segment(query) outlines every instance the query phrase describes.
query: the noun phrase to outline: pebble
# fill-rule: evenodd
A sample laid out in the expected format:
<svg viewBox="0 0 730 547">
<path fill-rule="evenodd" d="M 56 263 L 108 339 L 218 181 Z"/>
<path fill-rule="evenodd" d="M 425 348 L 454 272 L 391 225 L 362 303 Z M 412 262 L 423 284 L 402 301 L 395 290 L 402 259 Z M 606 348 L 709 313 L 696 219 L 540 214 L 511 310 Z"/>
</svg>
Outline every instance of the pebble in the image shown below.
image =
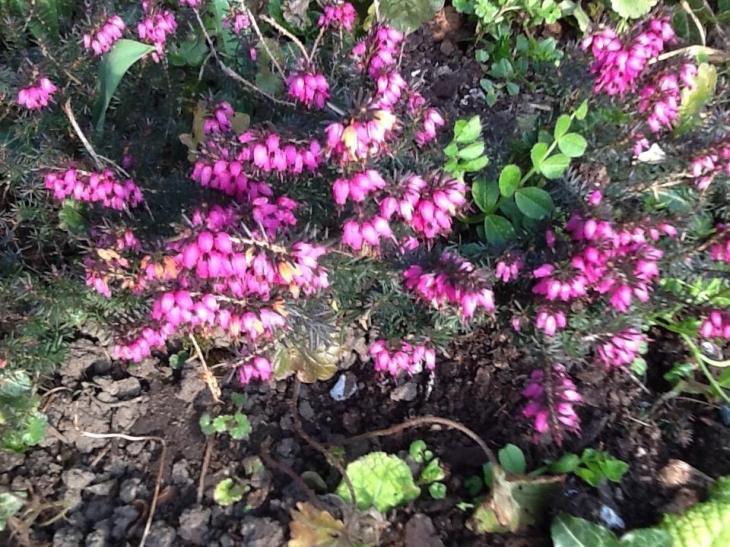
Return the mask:
<svg viewBox="0 0 730 547">
<path fill-rule="evenodd" d="M 112 518 L 113 525 L 112 536 L 116 539 L 121 539 L 126 537 L 129 526 L 138 519 L 139 513 L 137 509 L 129 504 L 118 508 L 114 510 Z"/>
<path fill-rule="evenodd" d="M 154 521 L 151 526 L 149 534 L 145 545 L 148 547 L 173 547 L 176 543 L 177 535 L 175 530 L 161 521 Z"/>
<path fill-rule="evenodd" d="M 99 483 L 91 485 L 86 488 L 86 492 L 90 493 L 97 496 L 109 496 L 116 484 L 116 480 L 112 479 Z"/>
<path fill-rule="evenodd" d="M 96 530 L 88 535 L 85 542 L 85 547 L 104 547 L 108 546 L 109 534 L 108 530 L 102 529 L 100 530 Z"/>
<path fill-rule="evenodd" d="M 68 489 L 77 490 L 81 490 L 87 487 L 95 479 L 96 475 L 92 472 L 79 469 L 71 469 L 62 473 L 62 480 L 64 484 Z"/>
<path fill-rule="evenodd" d="M 130 478 L 123 482 L 120 489 L 119 497 L 123 503 L 129 504 L 133 502 L 137 497 L 138 489 L 142 479 L 136 478 Z"/>
<path fill-rule="evenodd" d="M 390 394 L 390 399 L 394 401 L 404 401 L 408 402 L 412 401 L 416 398 L 417 394 L 417 385 L 413 382 L 409 381 L 402 385 L 395 388 Z"/>
<path fill-rule="evenodd" d="M 66 527 L 56 531 L 53 537 L 53 547 L 79 547 L 83 542 L 83 535 L 81 531 L 72 528 Z"/>
<path fill-rule="evenodd" d="M 180 515 L 178 533 L 182 539 L 196 545 L 204 545 L 206 541 L 206 537 L 208 530 L 211 513 L 211 509 L 203 509 L 200 505 L 186 510 Z"/>
</svg>

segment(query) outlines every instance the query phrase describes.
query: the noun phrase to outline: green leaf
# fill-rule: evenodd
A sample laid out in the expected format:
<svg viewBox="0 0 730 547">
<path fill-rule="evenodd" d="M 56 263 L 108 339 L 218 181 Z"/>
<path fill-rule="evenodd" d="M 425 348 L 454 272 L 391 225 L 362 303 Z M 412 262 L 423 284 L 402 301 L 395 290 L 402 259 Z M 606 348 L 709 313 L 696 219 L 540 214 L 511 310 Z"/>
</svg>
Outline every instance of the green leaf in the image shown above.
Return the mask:
<svg viewBox="0 0 730 547">
<path fill-rule="evenodd" d="M 466 172 L 476 172 L 482 170 L 489 162 L 488 156 L 482 156 L 464 163 L 459 164 L 459 170 Z"/>
<path fill-rule="evenodd" d="M 133 40 L 122 39 L 116 42 L 109 53 L 105 55 L 99 67 L 99 93 L 95 107 L 96 130 L 102 132 L 104 124 L 106 113 L 111 100 L 122 79 L 131 66 L 148 54 L 154 51 L 156 47 Z"/>
<path fill-rule="evenodd" d="M 420 476 L 420 480 L 425 484 L 431 483 L 445 479 L 446 475 L 444 471 L 438 458 L 436 458 L 431 460 L 422 472 Z"/>
<path fill-rule="evenodd" d="M 447 493 L 447 488 L 445 484 L 438 482 L 430 484 L 428 489 L 431 496 L 434 499 L 440 500 L 445 498 Z"/>
<path fill-rule="evenodd" d="M 562 176 L 570 165 L 570 158 L 563 154 L 555 154 L 546 159 L 540 164 L 539 170 L 547 179 L 556 179 Z"/>
<path fill-rule="evenodd" d="M 730 537 L 730 504 L 717 501 L 709 501 L 696 504 L 684 513 L 680 515 L 666 514 L 657 528 L 667 531 L 673 540 L 672 547 L 725 547 Z"/>
<path fill-rule="evenodd" d="M 696 79 L 696 86 L 692 89 L 684 87 L 681 92 L 681 104 L 679 110 L 679 116 L 682 124 L 687 121 L 698 113 L 714 96 L 717 82 L 717 69 L 712 65 L 708 63 L 701 63 L 698 67 L 698 71 Z"/>
<path fill-rule="evenodd" d="M 381 512 L 385 512 L 397 506 L 416 499 L 420 494 L 420 488 L 415 485 L 411 472 L 407 464 L 399 458 L 382 452 L 372 452 L 349 464 L 346 469 L 347 474 L 355 491 L 358 509 L 365 510 L 374 507 Z M 335 493 L 346 501 L 351 502 L 349 488 L 343 480 L 337 488 Z"/>
<path fill-rule="evenodd" d="M 47 427 L 47 416 L 35 410 L 29 417 L 24 431 L 22 432 L 21 440 L 25 447 L 31 447 L 37 445 L 44 438 Z"/>
<path fill-rule="evenodd" d="M 503 168 L 500 174 L 499 181 L 499 188 L 502 195 L 506 197 L 511 197 L 519 187 L 522 176 L 520 168 L 517 165 L 511 164 Z"/>
<path fill-rule="evenodd" d="M 472 185 L 472 196 L 477 207 L 482 211 L 486 213 L 492 213 L 496 207 L 500 194 L 499 185 L 493 181 L 488 182 L 482 178 L 477 178 Z"/>
<path fill-rule="evenodd" d="M 225 432 L 228 427 L 228 423 L 232 417 L 229 415 L 219 415 L 212 421 L 212 426 L 215 432 L 220 433 Z"/>
<path fill-rule="evenodd" d="M 622 536 L 620 542 L 620 547 L 672 547 L 673 544 L 671 536 L 666 532 L 658 529 L 649 528 L 647 529 L 640 529 L 634 530 Z"/>
<path fill-rule="evenodd" d="M 622 477 L 629 469 L 629 465 L 625 462 L 612 458 L 608 461 L 603 462 L 602 469 L 607 479 L 616 483 L 620 482 Z"/>
<path fill-rule="evenodd" d="M 456 143 L 451 143 L 444 149 L 444 153 L 447 157 L 451 158 L 455 158 L 459 152 L 459 149 Z"/>
<path fill-rule="evenodd" d="M 585 151 L 587 147 L 587 142 L 584 137 L 576 133 L 567 133 L 558 140 L 558 147 L 565 155 L 571 158 L 581 156 Z"/>
<path fill-rule="evenodd" d="M 199 421 L 199 425 L 203 434 L 207 436 L 212 434 L 216 432 L 216 430 L 213 426 L 211 417 L 209 413 L 205 413 L 200 416 Z"/>
<path fill-rule="evenodd" d="M 515 202 L 520 211 L 527 217 L 533 219 L 538 220 L 550 215 L 554 209 L 554 205 L 551 196 L 545 190 L 535 187 L 526 187 L 518 190 L 515 195 Z"/>
<path fill-rule="evenodd" d="M 216 485 L 214 492 L 214 499 L 220 506 L 227 506 L 240 501 L 247 492 L 251 490 L 249 485 L 242 484 L 232 478 L 225 478 Z"/>
<path fill-rule="evenodd" d="M 575 110 L 574 117 L 578 120 L 584 120 L 588 112 L 588 101 L 586 98 L 581 104 L 576 111 Z"/>
<path fill-rule="evenodd" d="M 628 19 L 635 19 L 645 16 L 658 2 L 658 0 L 611 0 L 611 7 L 619 16 Z"/>
<path fill-rule="evenodd" d="M 464 144 L 473 142 L 480 137 L 482 130 L 481 122 L 479 116 L 475 116 L 467 121 L 461 120 L 457 121 L 455 125 L 454 136 L 454 140 L 458 143 Z"/>
<path fill-rule="evenodd" d="M 246 398 L 243 393 L 236 392 L 232 392 L 230 396 L 233 403 L 235 407 L 239 410 L 241 410 L 245 404 Z"/>
<path fill-rule="evenodd" d="M 483 154 L 485 147 L 483 142 L 479 141 L 471 144 L 457 153 L 459 157 L 465 160 L 473 160 L 479 158 Z"/>
<path fill-rule="evenodd" d="M 22 397 L 28 397 L 32 391 L 32 384 L 30 376 L 24 371 L 20 370 L 13 370 L 0 375 L 0 399 L 14 399 Z"/>
<path fill-rule="evenodd" d="M 519 94 L 520 89 L 518 85 L 513 82 L 508 82 L 505 84 L 505 88 L 510 96 L 515 96 Z"/>
<path fill-rule="evenodd" d="M 567 133 L 570 127 L 572 120 L 569 115 L 563 114 L 558 119 L 555 126 L 554 133 L 554 139 L 558 140 Z"/>
<path fill-rule="evenodd" d="M 502 245 L 516 238 L 516 233 L 512 225 L 509 220 L 501 216 L 493 214 L 490 214 L 485 217 L 484 226 L 486 238 L 489 243 L 495 245 Z"/>
<path fill-rule="evenodd" d="M 709 488 L 709 500 L 718 501 L 724 503 L 730 503 L 730 476 L 725 476 L 717 479 Z"/>
<path fill-rule="evenodd" d="M 581 467 L 575 470 L 574 473 L 591 486 L 596 487 L 599 483 L 602 478 L 600 474 L 590 469 Z"/>
<path fill-rule="evenodd" d="M 412 442 L 409 448 L 409 453 L 415 462 L 420 463 L 425 463 L 425 453 L 427 449 L 426 443 L 422 440 L 417 440 Z"/>
<path fill-rule="evenodd" d="M 614 533 L 606 528 L 583 519 L 569 515 L 561 514 L 553 520 L 551 527 L 551 537 L 555 547 L 620 547 L 620 544 Z"/>
<path fill-rule="evenodd" d="M 20 510 L 24 503 L 25 493 L 20 493 L 0 492 L 0 532 L 4 531 L 8 520 Z"/>
<path fill-rule="evenodd" d="M 444 0 L 400 0 L 397 2 L 381 2 L 379 5 L 379 14 L 380 18 L 386 20 L 395 28 L 407 34 L 415 31 L 424 23 L 430 21 L 444 5 Z"/>
<path fill-rule="evenodd" d="M 228 431 L 229 435 L 235 440 L 247 439 L 252 431 L 252 428 L 248 417 L 240 412 L 236 412 L 234 415 L 235 426 L 229 428 Z"/>
<path fill-rule="evenodd" d="M 507 471 L 518 474 L 524 474 L 526 471 L 526 463 L 524 454 L 520 448 L 512 444 L 508 444 L 498 452 L 498 457 L 500 465 Z"/>
<path fill-rule="evenodd" d="M 564 474 L 573 472 L 581 463 L 579 456 L 573 453 L 566 453 L 558 460 L 549 464 L 548 469 L 551 473 Z"/>
<path fill-rule="evenodd" d="M 540 170 L 540 168 L 548 152 L 548 144 L 541 142 L 534 144 L 531 150 L 531 159 L 534 166 L 536 170 Z"/>
<path fill-rule="evenodd" d="M 681 39 L 689 44 L 702 44 L 702 37 L 693 19 L 681 5 L 677 4 L 674 8 L 671 19 L 672 25 L 676 33 Z"/>
</svg>

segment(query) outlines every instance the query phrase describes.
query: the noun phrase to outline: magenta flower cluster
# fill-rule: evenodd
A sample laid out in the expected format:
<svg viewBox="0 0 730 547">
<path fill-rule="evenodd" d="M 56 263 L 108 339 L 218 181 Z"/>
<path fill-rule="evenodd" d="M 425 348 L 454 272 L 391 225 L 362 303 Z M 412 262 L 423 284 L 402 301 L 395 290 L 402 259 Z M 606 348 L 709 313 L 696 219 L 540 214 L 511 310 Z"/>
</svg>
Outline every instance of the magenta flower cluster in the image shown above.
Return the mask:
<svg viewBox="0 0 730 547">
<path fill-rule="evenodd" d="M 156 50 L 151 56 L 156 63 L 159 63 L 164 54 L 165 46 L 167 42 L 168 36 L 174 34 L 177 29 L 177 22 L 173 13 L 167 10 L 157 11 L 152 8 L 149 1 L 146 0 L 141 3 L 146 16 L 137 26 L 137 32 L 140 40 L 154 46 Z"/>
<path fill-rule="evenodd" d="M 338 30 L 343 27 L 346 31 L 351 31 L 357 15 L 354 6 L 347 2 L 343 2 L 335 0 L 324 6 L 324 13 L 318 18 L 318 24 L 321 28 Z"/>
<path fill-rule="evenodd" d="M 507 283 L 518 278 L 523 268 L 524 264 L 522 256 L 520 253 L 512 252 L 508 252 L 496 263 L 495 270 L 495 274 L 497 278 L 504 283 Z"/>
<path fill-rule="evenodd" d="M 611 307 L 620 313 L 626 313 L 635 299 L 646 303 L 659 276 L 658 261 L 664 253 L 653 244 L 663 235 L 676 236 L 676 229 L 665 223 L 646 229 L 639 226 L 625 227 L 609 221 L 573 215 L 565 226 L 566 232 L 570 234 L 575 251 L 569 262 L 560 266 L 546 263 L 533 271 L 533 277 L 538 280 L 533 289 L 533 293 L 542 295 L 549 302 L 538 314 L 539 326 L 550 336 L 558 329 L 566 327 L 567 323 L 563 308 L 554 304 L 560 302 L 567 303 L 584 297 L 591 300 L 603 295 Z"/>
<path fill-rule="evenodd" d="M 634 89 L 638 78 L 643 73 L 650 61 L 656 58 L 664 49 L 667 44 L 675 41 L 675 34 L 668 19 L 662 18 L 650 21 L 647 28 L 625 44 L 612 28 L 605 28 L 586 37 L 582 43 L 583 49 L 590 49 L 594 59 L 590 71 L 596 75 L 594 86 L 594 93 L 604 92 L 610 95 L 623 94 Z"/>
<path fill-rule="evenodd" d="M 56 86 L 46 77 L 41 77 L 36 85 L 27 87 L 20 90 L 17 97 L 17 104 L 31 110 L 41 109 L 47 106 L 52 96 L 57 90 Z"/>
<path fill-rule="evenodd" d="M 730 225 L 718 224 L 716 230 L 719 236 L 719 241 L 713 244 L 709 249 L 711 258 L 714 260 L 724 262 L 730 265 Z"/>
<path fill-rule="evenodd" d="M 428 272 L 421 264 L 414 264 L 404 271 L 405 286 L 416 294 L 419 299 L 438 309 L 448 305 L 454 307 L 465 322 L 473 317 L 479 308 L 491 313 L 495 308 L 494 295 L 486 280 L 485 275 L 472 264 L 461 257 L 446 251 L 441 254 L 436 263 L 430 265 Z"/>
<path fill-rule="evenodd" d="M 115 174 L 110 170 L 105 170 L 101 173 L 87 173 L 71 168 L 61 174 L 49 173 L 45 175 L 45 187 L 53 192 L 54 197 L 59 200 L 70 198 L 80 201 L 91 203 L 99 203 L 105 207 L 117 210 L 122 210 L 135 207 L 143 201 L 141 189 L 130 179 L 123 181 L 118 180 Z"/>
<path fill-rule="evenodd" d="M 730 145 L 726 142 L 721 142 L 711 146 L 712 152 L 697 157 L 691 162 L 690 169 L 691 176 L 696 180 L 695 184 L 699 190 L 704 191 L 709 187 L 718 173 L 725 173 L 726 176 L 730 176 Z"/>
<path fill-rule="evenodd" d="M 413 345 L 404 341 L 390 343 L 385 340 L 378 340 L 369 346 L 369 352 L 374 362 L 376 371 L 387 372 L 395 377 L 402 372 L 413 374 L 423 371 L 424 367 L 428 370 L 433 370 L 435 366 L 435 350 L 429 345 L 427 341 L 421 344 Z"/>
<path fill-rule="evenodd" d="M 558 445 L 562 444 L 563 432 L 567 430 L 576 433 L 580 432 L 580 423 L 579 418 L 574 408 L 574 403 L 580 403 L 582 399 L 573 382 L 568 376 L 564 366 L 558 364 L 551 366 L 547 374 L 542 370 L 533 370 L 529 382 L 522 395 L 530 401 L 523 411 L 523 416 L 534 419 L 535 441 L 545 434 L 549 434 Z"/>
<path fill-rule="evenodd" d="M 607 369 L 614 368 L 624 368 L 630 365 L 643 353 L 643 349 L 647 342 L 647 337 L 642 332 L 635 328 L 628 328 L 612 335 L 611 338 L 599 344 L 596 349 L 596 360 Z"/>
<path fill-rule="evenodd" d="M 685 64 L 682 68 L 679 79 L 675 74 L 668 73 L 660 74 L 651 82 L 639 91 L 640 100 L 638 107 L 639 112 L 644 112 L 648 114 L 646 122 L 652 132 L 657 133 L 664 129 L 669 130 L 673 129 L 674 124 L 678 117 L 681 100 L 680 80 L 689 89 L 693 89 L 696 85 L 697 66 L 692 64 Z"/>
<path fill-rule="evenodd" d="M 298 101 L 308 108 L 315 106 L 320 109 L 323 109 L 329 97 L 329 85 L 323 75 L 314 73 L 310 71 L 300 71 L 289 76 L 286 81 L 289 96 Z"/>
<path fill-rule="evenodd" d="M 92 34 L 85 34 L 83 37 L 83 45 L 85 49 L 93 51 L 94 55 L 99 56 L 110 50 L 114 43 L 121 38 L 126 27 L 125 24 L 118 15 L 114 15 L 103 25 L 101 29 Z"/>
<path fill-rule="evenodd" d="M 235 35 L 239 35 L 245 30 L 249 29 L 251 25 L 250 18 L 249 20 L 248 16 L 242 13 L 236 13 L 226 17 L 223 22 L 223 28 L 228 29 L 232 29 L 232 31 Z"/>
<path fill-rule="evenodd" d="M 726 340 L 730 340 L 730 312 L 723 310 L 713 310 L 709 313 L 708 317 L 703 320 L 699 329 L 699 334 L 705 338 L 721 338 Z"/>
</svg>

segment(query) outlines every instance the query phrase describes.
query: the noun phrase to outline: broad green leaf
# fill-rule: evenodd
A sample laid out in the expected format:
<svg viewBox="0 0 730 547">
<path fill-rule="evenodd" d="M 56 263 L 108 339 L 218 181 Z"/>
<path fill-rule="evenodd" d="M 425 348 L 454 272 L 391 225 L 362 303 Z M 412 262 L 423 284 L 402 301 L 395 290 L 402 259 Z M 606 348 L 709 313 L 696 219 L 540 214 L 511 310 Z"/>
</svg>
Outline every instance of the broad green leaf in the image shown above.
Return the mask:
<svg viewBox="0 0 730 547">
<path fill-rule="evenodd" d="M 658 0 L 611 0 L 611 8 L 620 16 L 627 19 L 635 19 L 645 16 L 658 2 Z"/>
<path fill-rule="evenodd" d="M 420 479 L 424 484 L 428 484 L 445 479 L 446 475 L 444 470 L 441 466 L 439 459 L 437 458 L 431 460 L 421 473 Z"/>
<path fill-rule="evenodd" d="M 464 172 L 476 172 L 482 170 L 489 162 L 488 156 L 482 156 L 472 160 L 468 161 L 464 163 L 459 164 L 458 169 Z"/>
<path fill-rule="evenodd" d="M 423 440 L 417 440 L 412 442 L 409 448 L 409 453 L 415 462 L 420 463 L 425 463 L 426 459 L 427 445 Z"/>
<path fill-rule="evenodd" d="M 558 460 L 549 464 L 547 469 L 552 473 L 565 474 L 573 472 L 580 464 L 580 459 L 578 455 L 571 453 L 566 453 Z"/>
<path fill-rule="evenodd" d="M 516 235 L 514 228 L 508 219 L 498 215 L 490 214 L 485 217 L 484 223 L 485 235 L 488 242 L 494 245 L 502 245 L 511 240 L 515 239 Z"/>
<path fill-rule="evenodd" d="M 551 527 L 551 537 L 555 547 L 620 547 L 620 543 L 614 533 L 607 529 L 599 525 L 586 520 L 569 515 L 561 514 L 553 520 Z"/>
<path fill-rule="evenodd" d="M 556 179 L 562 176 L 570 165 L 570 158 L 563 154 L 555 154 L 545 159 L 540 165 L 539 170 L 547 179 Z"/>
<path fill-rule="evenodd" d="M 558 119 L 555 126 L 554 133 L 554 137 L 557 141 L 569 131 L 572 120 L 569 115 L 563 114 Z"/>
<path fill-rule="evenodd" d="M 431 496 L 434 499 L 440 500 L 446 498 L 447 488 L 445 484 L 438 482 L 434 483 L 430 484 L 428 489 Z"/>
<path fill-rule="evenodd" d="M 521 532 L 530 527 L 539 524 L 549 516 L 549 505 L 553 496 L 561 488 L 564 481 L 564 476 L 534 478 L 516 474 L 509 474 L 500 466 L 495 466 L 493 470 L 493 483 L 491 499 L 484 500 L 477 509 L 467 525 L 472 530 L 478 533 L 506 531 Z"/>
<path fill-rule="evenodd" d="M 460 150 L 458 153 L 459 158 L 466 160 L 473 160 L 479 158 L 483 154 L 485 147 L 483 142 L 479 141 L 471 144 L 465 148 Z"/>
<path fill-rule="evenodd" d="M 386 20 L 395 28 L 407 34 L 416 31 L 422 24 L 431 20 L 444 5 L 444 0 L 400 0 L 396 2 L 381 2 L 379 5 L 379 14 L 380 18 Z"/>
<path fill-rule="evenodd" d="M 677 3 L 674 7 L 671 19 L 672 25 L 676 33 L 681 39 L 689 44 L 702 44 L 702 37 L 693 19 L 681 5 Z"/>
<path fill-rule="evenodd" d="M 515 202 L 520 211 L 527 217 L 533 219 L 538 220 L 550 215 L 554 208 L 553 202 L 551 196 L 545 190 L 535 187 L 526 187 L 518 190 L 515 195 Z"/>
<path fill-rule="evenodd" d="M 673 543 L 669 534 L 663 530 L 649 528 L 634 530 L 622 536 L 620 542 L 620 547 L 672 547 Z"/>
<path fill-rule="evenodd" d="M 481 135 L 482 127 L 479 116 L 474 116 L 464 123 L 464 120 L 457 121 L 455 125 L 455 136 L 454 140 L 458 143 L 464 144 L 473 142 Z"/>
<path fill-rule="evenodd" d="M 522 176 L 520 168 L 517 165 L 511 164 L 503 168 L 500 174 L 499 181 L 499 186 L 500 192 L 503 196 L 508 197 L 512 196 L 519 187 Z"/>
<path fill-rule="evenodd" d="M 456 157 L 459 152 L 459 148 L 458 147 L 455 143 L 451 143 L 444 149 L 444 153 L 447 157 L 452 158 Z"/>
<path fill-rule="evenodd" d="M 78 210 L 79 204 L 67 199 L 59 212 L 59 224 L 61 228 L 75 234 L 82 233 L 86 227 L 86 221 L 84 217 Z"/>
<path fill-rule="evenodd" d="M 587 147 L 587 143 L 584 137 L 576 133 L 569 133 L 562 136 L 558 141 L 558 147 L 562 153 L 571 158 L 578 157 L 584 154 Z"/>
<path fill-rule="evenodd" d="M 122 79 L 131 66 L 148 54 L 156 50 L 153 46 L 132 40 L 123 39 L 116 42 L 109 53 L 105 55 L 99 67 L 99 93 L 95 107 L 96 131 L 103 131 L 106 113 L 111 100 Z"/>
<path fill-rule="evenodd" d="M 524 454 L 520 448 L 512 444 L 508 444 L 498 452 L 498 457 L 500 465 L 506 470 L 512 473 L 520 474 L 524 474 L 526 470 L 526 463 Z"/>
<path fill-rule="evenodd" d="M 296 509 L 291 510 L 292 519 L 289 525 L 291 538 L 287 545 L 291 547 L 350 547 L 354 544 L 350 538 L 347 528 L 343 522 L 334 518 L 330 513 L 324 510 L 319 510 L 309 503 L 305 502 L 299 502 Z"/>
<path fill-rule="evenodd" d="M 531 158 L 533 165 L 535 169 L 539 170 L 547 154 L 549 148 L 547 143 L 539 142 L 532 147 L 531 152 Z"/>
<path fill-rule="evenodd" d="M 380 512 L 385 512 L 399 505 L 412 501 L 420 495 L 420 488 L 415 485 L 412 474 L 406 462 L 397 457 L 381 452 L 372 452 L 349 464 L 346 469 L 347 474 L 354 488 L 358 509 L 366 510 L 373 506 Z M 351 501 L 349 488 L 343 480 L 337 488 L 335 493 L 347 502 Z"/>
<path fill-rule="evenodd" d="M 496 208 L 500 193 L 498 184 L 493 181 L 488 182 L 483 178 L 477 178 L 472 185 L 472 196 L 477 207 L 483 212 L 490 213 Z"/>
<path fill-rule="evenodd" d="M 588 100 L 586 99 L 581 104 L 575 112 L 574 115 L 577 120 L 584 120 L 588 112 Z"/>
</svg>

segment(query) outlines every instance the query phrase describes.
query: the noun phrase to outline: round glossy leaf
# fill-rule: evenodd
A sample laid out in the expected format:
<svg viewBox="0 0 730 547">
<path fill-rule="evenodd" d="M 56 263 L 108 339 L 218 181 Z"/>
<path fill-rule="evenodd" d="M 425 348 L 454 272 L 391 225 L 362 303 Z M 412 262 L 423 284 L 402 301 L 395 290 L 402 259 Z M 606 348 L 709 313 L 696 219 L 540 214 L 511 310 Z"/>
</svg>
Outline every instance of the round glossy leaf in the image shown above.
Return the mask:
<svg viewBox="0 0 730 547">
<path fill-rule="evenodd" d="M 516 204 L 519 210 L 527 217 L 538 220 L 550 215 L 554 207 L 551 196 L 544 190 L 536 187 L 529 187 L 527 188 L 522 188 L 516 192 L 515 197 Z"/>
<path fill-rule="evenodd" d="M 579 157 L 585 152 L 587 145 L 585 138 L 576 133 L 569 133 L 562 136 L 558 141 L 558 146 L 561 152 L 569 157 Z"/>
<path fill-rule="evenodd" d="M 511 164 L 505 167 L 500 174 L 499 181 L 499 189 L 501 194 L 506 197 L 512 196 L 519 187 L 522 175 L 520 169 L 517 165 Z"/>
<path fill-rule="evenodd" d="M 499 198 L 499 186 L 493 181 L 487 182 L 484 178 L 479 179 L 475 180 L 472 186 L 472 195 L 476 204 L 481 211 L 488 213 L 492 212 L 496 206 Z"/>
<path fill-rule="evenodd" d="M 531 159 L 534 167 L 539 170 L 547 154 L 548 150 L 548 145 L 543 142 L 539 142 L 532 147 L 531 154 Z"/>
</svg>

